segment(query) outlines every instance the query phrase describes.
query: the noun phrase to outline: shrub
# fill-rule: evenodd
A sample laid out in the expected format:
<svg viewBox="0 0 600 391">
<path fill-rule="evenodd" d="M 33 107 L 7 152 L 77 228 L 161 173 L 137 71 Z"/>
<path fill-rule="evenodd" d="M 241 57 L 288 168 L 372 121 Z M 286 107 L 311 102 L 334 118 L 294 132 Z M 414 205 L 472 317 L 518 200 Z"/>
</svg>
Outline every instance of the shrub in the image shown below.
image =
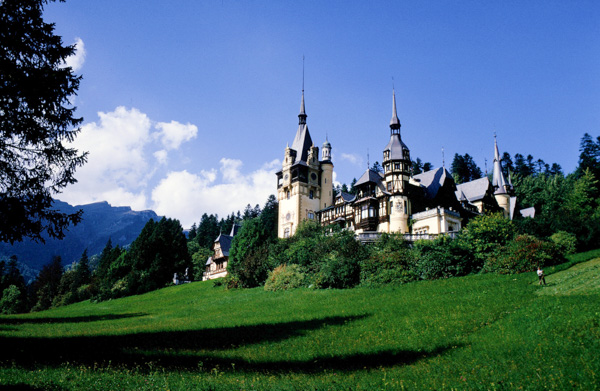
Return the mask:
<svg viewBox="0 0 600 391">
<path fill-rule="evenodd" d="M 513 239 L 517 230 L 511 220 L 505 218 L 502 213 L 495 213 L 495 214 L 479 216 L 469 222 L 461 232 L 458 239 L 464 247 L 469 248 L 473 255 L 473 266 L 475 272 L 483 267 L 488 257 L 492 256 L 500 247 L 505 245 Z"/>
<path fill-rule="evenodd" d="M 221 287 L 223 286 L 225 282 L 225 278 L 218 278 L 213 280 L 213 287 Z"/>
<path fill-rule="evenodd" d="M 20 310 L 23 305 L 21 296 L 22 296 L 17 286 L 11 285 L 2 292 L 2 296 L 0 299 L 0 313 L 5 314 L 17 314 Z"/>
<path fill-rule="evenodd" d="M 530 235 L 525 234 L 518 236 L 512 241 L 505 246 L 501 247 L 496 253 L 489 257 L 484 266 L 484 272 L 493 272 L 501 274 L 512 274 L 524 272 L 533 271 L 538 267 L 549 266 L 561 262 L 562 258 L 557 250 L 556 246 L 551 243 L 542 241 Z"/>
<path fill-rule="evenodd" d="M 224 283 L 226 289 L 228 290 L 233 289 L 237 289 L 242 287 L 242 284 L 241 284 L 239 279 L 236 277 L 230 274 L 228 274 L 223 280 L 223 285 Z"/>
<path fill-rule="evenodd" d="M 550 236 L 550 240 L 557 246 L 558 251 L 564 255 L 574 254 L 576 250 L 577 240 L 576 236 L 574 234 L 563 231 L 559 231 Z"/>
<path fill-rule="evenodd" d="M 361 285 L 368 286 L 373 286 L 387 284 L 401 284 L 416 280 L 418 276 L 415 271 L 415 255 L 413 251 L 406 246 L 402 239 L 395 238 L 388 235 L 383 235 L 379 242 L 375 246 L 370 255 L 361 262 L 360 279 Z"/>
<path fill-rule="evenodd" d="M 415 242 L 413 249 L 416 254 L 415 272 L 419 275 L 421 279 L 436 279 L 469 274 L 474 269 L 473 258 L 468 249 L 464 247 L 460 241 L 454 240 L 447 236 L 441 236 L 433 240 L 422 240 Z"/>
<path fill-rule="evenodd" d="M 302 286 L 305 277 L 298 265 L 293 264 L 288 266 L 284 264 L 275 268 L 273 271 L 269 272 L 269 275 L 265 283 L 264 289 L 267 291 L 272 291 L 292 289 Z"/>
<path fill-rule="evenodd" d="M 341 289 L 355 287 L 360 281 L 360 266 L 358 261 L 354 258 L 335 250 L 325 256 L 320 264 L 320 268 L 315 277 L 314 283 L 316 288 L 336 288 Z"/>
</svg>

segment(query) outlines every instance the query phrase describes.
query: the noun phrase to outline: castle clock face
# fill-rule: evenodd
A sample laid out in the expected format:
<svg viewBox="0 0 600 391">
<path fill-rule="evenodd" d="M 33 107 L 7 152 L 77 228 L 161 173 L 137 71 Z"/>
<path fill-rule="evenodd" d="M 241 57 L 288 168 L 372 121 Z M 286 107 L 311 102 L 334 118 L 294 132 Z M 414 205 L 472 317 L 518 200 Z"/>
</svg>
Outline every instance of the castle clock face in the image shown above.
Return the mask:
<svg viewBox="0 0 600 391">
<path fill-rule="evenodd" d="M 311 174 L 311 178 L 314 182 L 317 178 L 317 175 L 314 173 Z"/>
<path fill-rule="evenodd" d="M 284 178 L 286 181 L 289 177 L 289 175 L 287 174 L 285 174 Z"/>
<path fill-rule="evenodd" d="M 291 218 L 291 213 L 288 212 L 285 217 L 288 222 Z"/>
</svg>

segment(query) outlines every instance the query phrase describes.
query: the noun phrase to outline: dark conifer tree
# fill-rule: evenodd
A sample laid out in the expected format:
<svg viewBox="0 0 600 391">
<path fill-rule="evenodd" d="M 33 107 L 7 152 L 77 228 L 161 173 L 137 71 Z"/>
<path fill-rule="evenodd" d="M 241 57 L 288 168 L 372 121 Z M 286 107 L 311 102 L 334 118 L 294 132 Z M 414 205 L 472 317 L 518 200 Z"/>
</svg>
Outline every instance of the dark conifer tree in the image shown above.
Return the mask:
<svg viewBox="0 0 600 391">
<path fill-rule="evenodd" d="M 81 78 L 73 73 L 72 68 L 63 66 L 66 58 L 74 54 L 75 46 L 64 46 L 61 37 L 54 34 L 54 25 L 43 21 L 43 9 L 48 0 L 12 0 L 0 2 L 0 163 L 0 175 L 2 182 L 0 189 L 0 241 L 13 243 L 27 237 L 44 242 L 44 235 L 61 239 L 64 235 L 63 231 L 69 224 L 80 222 L 81 212 L 66 215 L 53 208 L 53 195 L 68 185 L 76 182 L 74 175 L 76 168 L 84 164 L 87 155 L 67 146 L 69 141 L 73 141 L 79 131 L 77 127 L 83 119 L 74 116 L 75 109 L 70 102 L 78 89 Z"/>
<path fill-rule="evenodd" d="M 59 288 L 64 269 L 63 268 L 61 263 L 62 261 L 60 256 L 55 256 L 50 263 L 43 266 L 36 280 L 33 285 L 35 294 L 35 305 L 33 309 L 35 311 L 44 310 L 50 308 L 54 299 L 59 294 Z"/>
</svg>

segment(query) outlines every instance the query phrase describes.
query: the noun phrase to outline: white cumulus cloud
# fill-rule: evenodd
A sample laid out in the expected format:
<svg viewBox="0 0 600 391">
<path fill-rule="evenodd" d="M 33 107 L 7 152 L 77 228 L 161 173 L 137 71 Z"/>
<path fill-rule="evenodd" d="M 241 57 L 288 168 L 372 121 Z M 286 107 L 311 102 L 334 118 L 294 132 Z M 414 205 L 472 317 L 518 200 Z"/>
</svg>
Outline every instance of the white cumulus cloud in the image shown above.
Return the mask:
<svg viewBox="0 0 600 391">
<path fill-rule="evenodd" d="M 152 209 L 160 215 L 179 219 L 185 228 L 200 220 L 203 213 L 214 214 L 224 217 L 233 212 L 242 211 L 247 204 L 264 206 L 268 196 L 276 192 L 275 172 L 281 168 L 281 162 L 276 159 L 265 163 L 257 169 L 246 171 L 241 160 L 224 157 L 218 162 L 218 167 L 205 167 L 195 172 L 190 170 L 164 171 L 169 164 L 168 151 L 195 137 L 198 131 L 197 127 L 190 124 L 184 125 L 175 121 L 168 123 L 155 123 L 145 114 L 134 108 L 126 108 L 121 106 L 110 112 L 99 112 L 97 121 L 84 124 L 77 138 L 69 146 L 89 153 L 87 163 L 76 171 L 75 176 L 78 181 L 56 197 L 73 205 L 78 205 L 105 200 L 114 206 L 129 206 L 136 210 Z"/>
<path fill-rule="evenodd" d="M 165 149 L 154 152 L 154 154 L 153 154 L 159 164 L 163 165 L 166 164 L 167 160 L 167 151 Z"/>
<path fill-rule="evenodd" d="M 68 57 L 65 61 L 65 67 L 72 67 L 73 71 L 77 71 L 81 69 L 85 61 L 86 56 L 86 52 L 84 43 L 81 38 L 77 37 L 74 43 L 75 47 L 75 53 L 71 56 Z"/>
<path fill-rule="evenodd" d="M 361 166 L 363 165 L 363 161 L 361 157 L 355 154 L 342 153 L 340 157 L 341 161 L 347 161 L 357 166 Z"/>
<path fill-rule="evenodd" d="M 198 130 L 197 126 L 189 123 L 185 124 L 182 124 L 176 121 L 171 121 L 170 123 L 160 122 L 154 126 L 160 131 L 159 136 L 164 147 L 170 150 L 177 149 L 182 143 L 190 140 L 196 137 Z"/>
<path fill-rule="evenodd" d="M 168 173 L 152 191 L 153 210 L 159 214 L 178 218 L 184 227 L 190 227 L 194 222 L 198 222 L 203 213 L 215 214 L 224 217 L 238 210 L 242 211 L 247 204 L 264 206 L 268 196 L 275 193 L 275 172 L 281 163 L 277 161 L 267 163 L 260 168 L 248 174 L 244 174 L 240 171 L 243 165 L 241 161 L 233 159 L 223 158 L 220 162 L 221 181 L 217 181 L 217 170 L 203 171 L 198 175 L 191 173 L 186 170 Z"/>
<path fill-rule="evenodd" d="M 145 114 L 134 108 L 117 107 L 113 112 L 98 112 L 99 121 L 88 123 L 82 126 L 81 131 L 71 146 L 81 151 L 89 152 L 87 163 L 77 169 L 75 176 L 78 182 L 68 187 L 59 198 L 73 204 L 79 204 L 98 201 L 107 201 L 111 204 L 145 208 L 145 198 L 143 194 L 144 187 L 151 173 L 151 168 L 146 157 L 145 148 L 150 139 L 151 121 Z"/>
</svg>

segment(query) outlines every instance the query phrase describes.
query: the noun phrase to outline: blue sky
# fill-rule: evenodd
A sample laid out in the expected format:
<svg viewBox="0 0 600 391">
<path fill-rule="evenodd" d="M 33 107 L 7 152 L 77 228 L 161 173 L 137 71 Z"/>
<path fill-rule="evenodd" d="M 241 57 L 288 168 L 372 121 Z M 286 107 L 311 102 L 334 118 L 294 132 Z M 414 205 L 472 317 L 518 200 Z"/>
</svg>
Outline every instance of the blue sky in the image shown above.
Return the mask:
<svg viewBox="0 0 600 391">
<path fill-rule="evenodd" d="M 79 182 L 56 197 L 76 205 L 103 200 L 115 205 L 127 205 L 180 219 L 187 228 L 204 213 L 217 213 L 222 217 L 249 204 L 264 204 L 268 195 L 276 192 L 275 172 L 280 168 L 285 146 L 294 140 L 302 86 L 302 59 L 305 55 L 305 96 L 309 130 L 318 147 L 327 136 L 332 145 L 336 180 L 348 184 L 365 170 L 369 153 L 371 163 L 382 160 L 382 151 L 389 139 L 393 77 L 403 138 L 413 156 L 441 167 L 443 147 L 448 168 L 455 153 L 472 155 L 483 171 L 492 167 L 494 130 L 501 152 L 530 154 L 549 163 L 558 162 L 567 173 L 576 169 L 580 139 L 586 131 L 594 136 L 600 135 L 600 2 L 592 1 L 326 1 L 81 1 L 71 0 L 64 3 L 50 3 L 44 14 L 67 44 L 78 43 L 78 55 L 69 61 L 84 77 L 75 103 L 85 123 L 75 145 L 90 152 L 90 162 L 76 173 Z"/>
</svg>

